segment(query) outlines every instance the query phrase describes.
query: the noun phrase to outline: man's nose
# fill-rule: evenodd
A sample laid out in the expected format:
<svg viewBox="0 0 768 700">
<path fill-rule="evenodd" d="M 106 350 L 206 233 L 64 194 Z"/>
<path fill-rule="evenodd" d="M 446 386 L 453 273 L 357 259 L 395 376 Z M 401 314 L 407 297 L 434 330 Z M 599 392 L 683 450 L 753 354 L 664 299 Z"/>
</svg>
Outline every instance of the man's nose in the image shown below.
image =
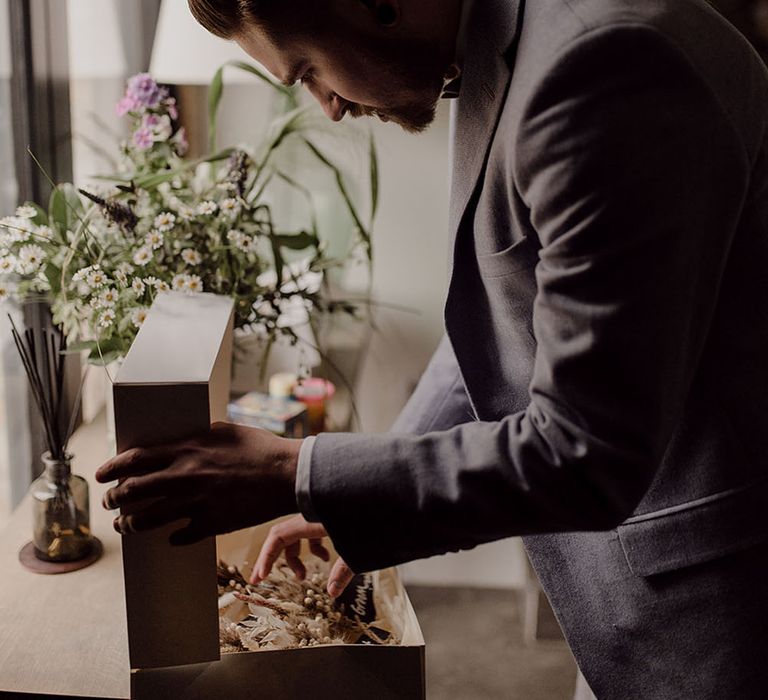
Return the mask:
<svg viewBox="0 0 768 700">
<path fill-rule="evenodd" d="M 337 122 L 343 119 L 346 110 L 347 102 L 335 93 L 322 91 L 319 89 L 314 89 L 310 86 L 310 91 L 315 98 L 320 104 L 323 110 L 331 121 Z"/>
</svg>

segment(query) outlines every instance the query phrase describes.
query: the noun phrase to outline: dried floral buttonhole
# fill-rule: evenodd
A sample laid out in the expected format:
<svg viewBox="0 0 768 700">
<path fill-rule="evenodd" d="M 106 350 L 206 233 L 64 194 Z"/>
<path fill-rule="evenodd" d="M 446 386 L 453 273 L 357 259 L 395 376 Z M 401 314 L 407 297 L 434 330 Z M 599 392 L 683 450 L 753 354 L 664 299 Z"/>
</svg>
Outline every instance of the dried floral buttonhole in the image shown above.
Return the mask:
<svg viewBox="0 0 768 700">
<path fill-rule="evenodd" d="M 376 620 L 371 623 L 364 622 L 343 604 L 338 604 L 327 594 L 326 589 L 330 566 L 315 556 L 306 559 L 307 576 L 305 581 L 298 581 L 281 556 L 268 578 L 256 585 L 250 584 L 236 567 L 219 562 L 218 575 L 221 653 L 268 650 L 283 650 L 322 645 L 356 644 L 399 645 L 400 641 L 391 631 L 391 626 L 385 620 Z"/>
</svg>

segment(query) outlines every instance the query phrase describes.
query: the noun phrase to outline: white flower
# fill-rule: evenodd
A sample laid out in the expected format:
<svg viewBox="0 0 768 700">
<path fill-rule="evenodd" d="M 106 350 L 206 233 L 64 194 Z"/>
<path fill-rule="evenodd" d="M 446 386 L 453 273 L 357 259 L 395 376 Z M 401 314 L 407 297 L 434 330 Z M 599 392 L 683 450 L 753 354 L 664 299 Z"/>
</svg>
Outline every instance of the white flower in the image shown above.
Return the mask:
<svg viewBox="0 0 768 700">
<path fill-rule="evenodd" d="M 37 210 L 33 206 L 27 205 L 17 207 L 15 215 L 19 218 L 24 219 L 34 219 L 37 215 Z"/>
<path fill-rule="evenodd" d="M 188 275 L 184 274 L 178 274 L 172 279 L 171 286 L 174 291 L 181 291 L 185 289 L 187 285 Z"/>
<path fill-rule="evenodd" d="M 138 308 L 133 311 L 131 315 L 131 320 L 135 327 L 140 328 L 146 319 L 148 311 L 146 308 Z"/>
<path fill-rule="evenodd" d="M 133 257 L 133 261 L 136 265 L 140 266 L 144 266 L 148 264 L 153 258 L 153 253 L 151 247 L 147 245 L 141 247 L 134 253 Z"/>
<path fill-rule="evenodd" d="M 221 212 L 229 217 L 234 218 L 239 214 L 241 207 L 239 200 L 234 198 L 227 198 L 222 201 L 220 205 Z"/>
<path fill-rule="evenodd" d="M 0 258 L 0 274 L 9 274 L 15 270 L 18 262 L 16 258 L 12 255 L 8 255 Z"/>
<path fill-rule="evenodd" d="M 202 216 L 209 216 L 215 214 L 218 208 L 216 202 L 210 201 L 205 201 L 199 204 L 197 208 L 197 213 Z"/>
<path fill-rule="evenodd" d="M 168 283 L 162 280 L 158 280 L 155 284 L 155 288 L 157 292 L 166 292 L 170 290 Z"/>
<path fill-rule="evenodd" d="M 117 281 L 121 287 L 126 287 L 128 284 L 128 275 L 123 271 L 119 269 L 115 271 L 114 276 Z"/>
<path fill-rule="evenodd" d="M 36 228 L 29 220 L 19 217 L 6 217 L 0 221 L 0 228 L 5 229 L 6 233 L 3 237 L 7 242 L 24 242 L 28 240 Z"/>
<path fill-rule="evenodd" d="M 86 279 L 87 283 L 92 289 L 96 289 L 107 284 L 108 279 L 105 273 L 98 268 L 98 266 L 94 266 L 87 275 Z"/>
<path fill-rule="evenodd" d="M 135 268 L 129 262 L 125 261 L 117 265 L 117 270 L 127 275 L 131 275 L 134 271 Z"/>
<path fill-rule="evenodd" d="M 14 291 L 15 291 L 12 286 L 6 283 L 0 282 L 0 303 L 1 303 L 10 299 Z"/>
<path fill-rule="evenodd" d="M 87 276 L 96 266 L 87 266 L 89 267 L 82 268 L 78 270 L 73 274 L 72 281 L 76 283 L 84 280 Z"/>
<path fill-rule="evenodd" d="M 186 264 L 194 266 L 199 265 L 202 261 L 202 255 L 196 250 L 187 248 L 181 251 L 181 256 L 183 260 Z"/>
<path fill-rule="evenodd" d="M 162 246 L 164 242 L 164 238 L 163 233 L 159 231 L 152 231 L 148 233 L 145 240 L 147 245 L 156 250 Z"/>
<path fill-rule="evenodd" d="M 107 308 L 100 314 L 98 323 L 100 327 L 105 328 L 109 328 L 115 320 L 116 316 L 115 311 L 111 308 Z"/>
<path fill-rule="evenodd" d="M 254 243 L 252 238 L 243 232 L 236 230 L 230 230 L 227 235 L 228 240 L 243 252 L 248 252 L 252 250 Z"/>
<path fill-rule="evenodd" d="M 23 266 L 27 270 L 36 270 L 42 263 L 46 256 L 45 252 L 39 245 L 24 245 L 19 252 L 19 267 Z M 29 274 L 27 271 L 23 274 Z"/>
<path fill-rule="evenodd" d="M 188 275 L 186 282 L 185 291 L 192 294 L 199 293 L 203 291 L 203 285 L 202 281 L 200 277 L 196 275 Z"/>
<path fill-rule="evenodd" d="M 134 278 L 132 282 L 131 286 L 136 295 L 140 296 L 144 294 L 146 287 L 145 283 L 142 279 L 138 278 Z"/>
<path fill-rule="evenodd" d="M 102 306 L 106 307 L 110 307 L 114 306 L 117 302 L 118 298 L 118 291 L 112 288 L 107 288 L 102 291 L 99 296 L 99 300 Z"/>
<path fill-rule="evenodd" d="M 176 218 L 171 212 L 162 212 L 154 219 L 154 225 L 157 230 L 162 233 L 167 232 L 172 230 L 176 222 Z"/>
<path fill-rule="evenodd" d="M 37 237 L 46 240 L 52 240 L 54 236 L 54 232 L 50 227 L 45 225 L 40 225 L 42 226 L 37 227 L 37 231 L 36 233 Z"/>
<path fill-rule="evenodd" d="M 188 221 L 195 217 L 195 209 L 189 206 L 183 204 L 179 204 L 181 205 L 176 209 L 180 219 L 184 221 Z"/>
</svg>

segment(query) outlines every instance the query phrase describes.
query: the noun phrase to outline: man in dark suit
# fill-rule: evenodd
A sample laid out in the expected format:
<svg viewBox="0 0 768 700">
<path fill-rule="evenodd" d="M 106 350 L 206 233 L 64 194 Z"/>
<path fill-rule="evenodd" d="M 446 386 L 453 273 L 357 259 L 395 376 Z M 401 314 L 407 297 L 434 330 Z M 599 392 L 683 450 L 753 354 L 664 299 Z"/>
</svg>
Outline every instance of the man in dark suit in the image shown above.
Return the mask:
<svg viewBox="0 0 768 700">
<path fill-rule="evenodd" d="M 232 38 L 283 81 L 302 80 L 331 117 L 376 115 L 416 132 L 429 125 L 439 95 L 457 96 L 452 199 L 453 267 L 445 314 L 447 334 L 392 435 L 321 435 L 313 442 L 288 442 L 254 431 L 222 426 L 187 445 L 133 451 L 104 465 L 100 478 L 132 477 L 108 493 L 108 506 L 118 506 L 149 495 L 165 498 L 159 509 L 117 519 L 122 531 L 142 530 L 187 514 L 193 518 L 176 540 L 189 541 L 295 511 L 294 488 L 301 514 L 276 532 L 254 575 L 261 576 L 282 547 L 298 570 L 297 541 L 330 535 L 343 559 L 331 582 L 343 585 L 352 570 L 360 572 L 520 534 L 585 676 L 599 698 L 763 698 L 768 678 L 768 472 L 768 272 L 768 76 L 751 46 L 702 0 L 251 0 L 190 0 L 197 18 L 214 33 Z"/>
</svg>

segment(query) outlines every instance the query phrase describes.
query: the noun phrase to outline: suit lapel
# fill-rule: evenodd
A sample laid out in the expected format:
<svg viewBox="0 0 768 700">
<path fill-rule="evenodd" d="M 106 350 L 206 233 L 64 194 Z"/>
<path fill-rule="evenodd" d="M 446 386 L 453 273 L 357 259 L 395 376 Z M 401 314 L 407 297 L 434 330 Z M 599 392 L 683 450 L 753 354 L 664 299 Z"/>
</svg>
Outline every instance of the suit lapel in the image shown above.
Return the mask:
<svg viewBox="0 0 768 700">
<path fill-rule="evenodd" d="M 474 0 L 467 31 L 467 54 L 463 71 L 461 93 L 455 106 L 453 129 L 453 165 L 451 187 L 450 226 L 451 240 L 455 240 L 457 230 L 483 170 L 510 82 L 516 44 L 520 32 L 525 0 Z"/>
</svg>

